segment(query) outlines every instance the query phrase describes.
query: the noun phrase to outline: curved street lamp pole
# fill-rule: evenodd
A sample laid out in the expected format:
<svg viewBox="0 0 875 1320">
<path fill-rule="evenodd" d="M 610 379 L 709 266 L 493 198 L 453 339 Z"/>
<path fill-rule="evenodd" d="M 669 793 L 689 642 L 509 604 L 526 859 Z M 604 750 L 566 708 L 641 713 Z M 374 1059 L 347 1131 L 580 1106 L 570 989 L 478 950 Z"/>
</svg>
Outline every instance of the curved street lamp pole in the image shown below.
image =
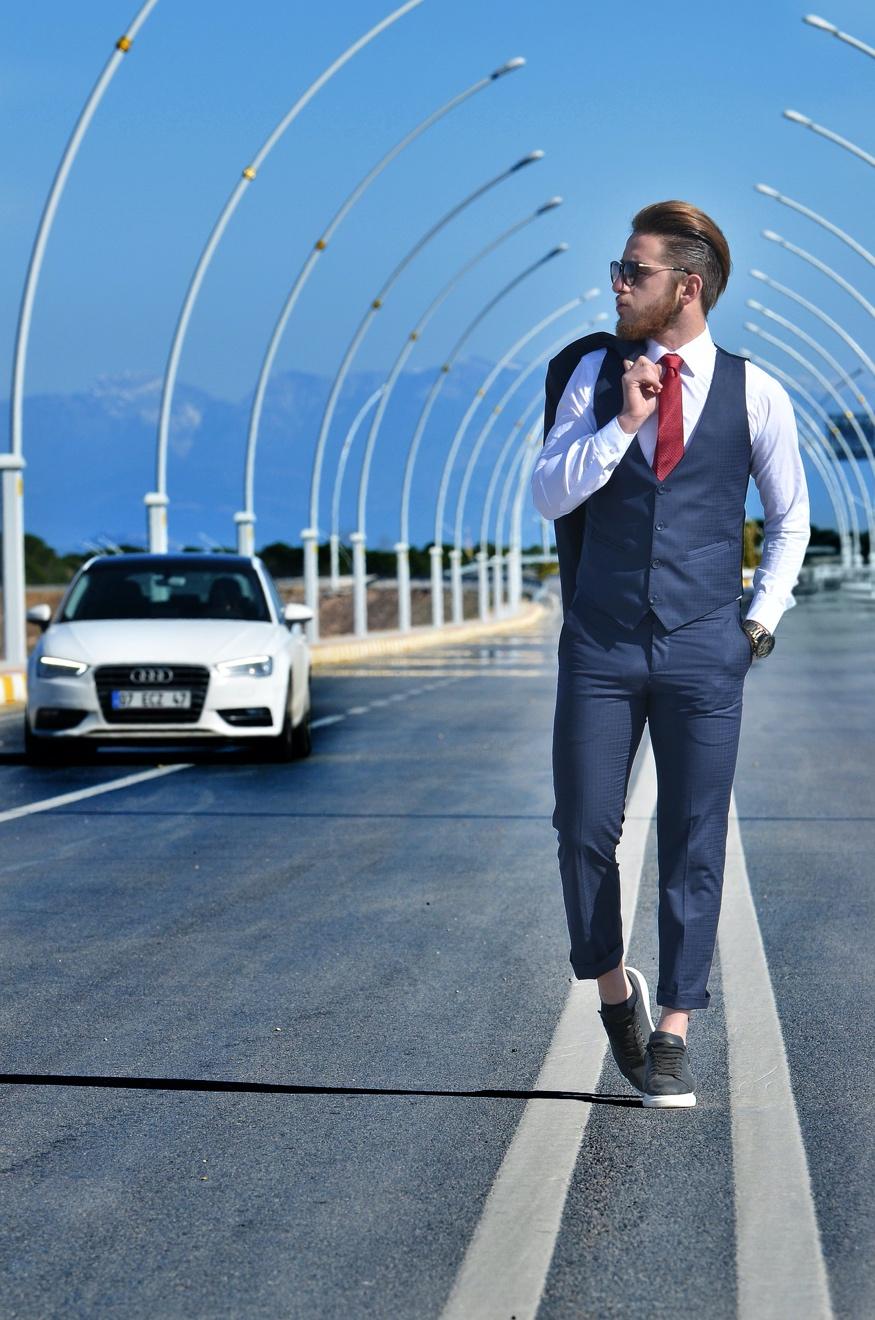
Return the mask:
<svg viewBox="0 0 875 1320">
<path fill-rule="evenodd" d="M 845 368 L 816 340 L 791 321 L 767 308 L 756 300 L 748 299 L 747 305 L 783 327 L 789 330 L 817 353 L 836 374 L 843 385 L 860 401 L 875 432 L 875 416 L 867 400 L 857 389 Z M 837 392 L 834 396 L 838 400 L 844 416 L 855 433 L 867 458 L 873 478 L 875 478 L 875 457 L 868 439 L 853 410 L 848 408 Z"/>
<path fill-rule="evenodd" d="M 852 142 L 829 129 L 813 121 L 807 116 L 794 110 L 785 109 L 782 114 L 787 119 L 809 129 L 816 134 L 832 142 L 846 150 L 869 165 L 875 168 L 875 157 Z"/>
<path fill-rule="evenodd" d="M 2 476 L 2 534 L 4 655 L 7 665 L 22 666 L 26 659 L 25 586 L 23 499 L 23 411 L 26 368 L 33 308 L 46 248 L 67 180 L 84 137 L 108 87 L 135 38 L 157 4 L 157 0 L 145 0 L 124 34 L 118 40 L 79 114 L 60 160 L 41 214 L 29 260 L 19 310 L 14 347 L 10 400 L 10 447 L 8 453 L 0 454 L 0 472 Z"/>
<path fill-rule="evenodd" d="M 150 551 L 164 554 L 167 549 L 167 457 L 173 397 L 180 359 L 188 326 L 201 285 L 226 228 L 244 194 L 264 161 L 300 113 L 319 91 L 351 58 L 399 19 L 421 4 L 424 0 L 406 0 L 403 4 L 374 26 L 344 51 L 310 86 L 278 123 L 246 167 L 221 211 L 193 272 L 176 325 L 163 381 L 156 449 L 156 489 L 145 496 Z"/>
<path fill-rule="evenodd" d="M 354 559 L 354 630 L 357 635 L 367 635 L 367 611 L 365 581 L 365 553 L 366 535 L 365 526 L 367 491 L 372 456 L 376 440 L 389 398 L 405 364 L 428 323 L 452 291 L 472 269 L 511 237 L 561 204 L 562 198 L 554 197 L 506 230 L 460 267 L 430 304 L 408 336 L 384 384 L 382 396 L 370 428 L 360 472 L 357 513 L 357 531 L 352 535 Z M 544 263 L 547 258 L 541 258 L 510 281 L 490 302 L 481 314 L 480 320 L 516 287 Z"/>
<path fill-rule="evenodd" d="M 329 536 L 331 589 L 336 592 L 339 588 L 340 500 L 343 479 L 350 449 L 367 414 L 377 402 L 383 390 L 383 386 L 379 386 L 370 396 L 358 411 L 345 437 L 339 457 L 333 486 L 332 497 L 331 531 Z"/>
<path fill-rule="evenodd" d="M 815 442 L 817 432 L 812 432 L 809 424 L 803 416 L 801 410 L 796 408 L 799 438 L 804 450 L 816 469 L 826 490 L 835 515 L 840 543 L 842 566 L 846 572 L 850 572 L 852 561 L 852 549 L 850 541 L 847 509 L 827 464 L 821 455 Z"/>
<path fill-rule="evenodd" d="M 456 341 L 434 379 L 427 395 L 413 434 L 405 462 L 400 505 L 400 538 L 395 547 L 396 554 L 399 609 L 399 630 L 408 631 L 411 625 L 410 579 L 409 570 L 409 520 L 413 472 L 419 448 L 428 420 L 447 379 L 464 345 L 495 303 L 491 299 L 468 324 L 462 334 Z M 560 244 L 553 255 L 565 250 L 565 245 Z"/>
<path fill-rule="evenodd" d="M 875 267 L 875 256 L 866 248 L 850 235 L 833 223 L 818 213 L 788 197 L 769 185 L 763 184 L 755 184 L 754 189 L 762 194 L 803 215 L 842 241 L 872 266 Z"/>
<path fill-rule="evenodd" d="M 875 58 L 875 48 L 852 36 L 842 31 L 834 24 L 816 15 L 804 15 L 802 22 L 834 36 L 844 43 L 851 46 L 872 58 Z"/>
<path fill-rule="evenodd" d="M 790 288 L 774 280 L 758 269 L 750 269 L 749 274 L 756 279 L 800 305 L 836 333 L 859 359 L 862 365 L 869 374 L 875 377 L 875 364 L 859 343 L 843 327 L 820 308 Z M 870 420 L 875 428 L 875 416 L 872 412 L 865 397 L 859 391 L 854 390 L 857 399 L 866 410 Z"/>
<path fill-rule="evenodd" d="M 319 493 L 323 455 L 339 395 L 357 352 L 388 293 L 414 258 L 459 214 L 486 193 L 527 166 L 543 158 L 544 152 L 537 150 L 529 153 L 511 166 L 476 189 L 449 211 L 412 246 L 384 283 L 362 319 L 344 355 L 329 392 L 315 447 L 311 473 L 309 525 L 300 532 L 304 547 L 305 599 L 314 616 L 307 626 L 309 641 L 315 641 L 319 634 L 318 602 L 319 596 L 318 565 L 318 515 Z"/>
<path fill-rule="evenodd" d="M 741 355 L 770 372 L 785 384 L 790 391 L 800 396 L 820 419 L 820 423 L 796 400 L 791 400 L 796 411 L 802 415 L 823 448 L 824 457 L 834 469 L 834 475 L 846 498 L 850 521 L 850 555 L 848 567 L 859 571 L 863 566 L 860 544 L 860 532 L 857 505 L 866 510 L 865 502 L 854 495 L 843 466 L 834 446 L 826 438 L 830 434 L 848 458 L 850 451 L 850 466 L 857 468 L 856 460 L 838 428 L 820 403 L 801 383 L 798 379 L 770 361 L 752 353 L 748 348 L 741 348 Z M 863 480 L 857 469 L 858 484 Z"/>
<path fill-rule="evenodd" d="M 503 444 L 494 463 L 484 500 L 481 517 L 479 562 L 492 568 L 493 601 L 501 601 L 502 556 L 498 553 L 497 532 L 493 542 L 494 552 L 490 560 L 488 553 L 488 529 L 499 478 L 507 458 L 515 443 L 520 444 L 520 433 L 524 432 L 534 414 L 543 410 L 544 400 L 544 389 L 542 385 L 512 427 Z M 485 572 L 481 584 L 481 619 L 488 615 L 488 583 Z"/>
<path fill-rule="evenodd" d="M 785 342 L 770 334 L 754 323 L 744 322 L 745 328 L 785 352 L 814 377 L 825 391 L 832 397 L 844 416 L 848 417 L 848 412 L 840 396 L 826 376 L 807 358 Z M 870 542 L 870 546 L 875 545 L 875 513 L 873 509 L 871 497 L 854 454 L 839 428 L 831 423 L 831 431 L 851 464 L 859 487 L 865 511 Z M 869 575 L 875 574 L 875 555 L 870 554 Z M 867 443 L 858 425 L 856 429 L 858 438 L 862 436 L 865 453 Z"/>
<path fill-rule="evenodd" d="M 254 476 L 255 458 L 265 395 L 270 374 L 289 319 L 314 267 L 341 224 L 370 186 L 405 149 L 435 124 L 474 95 L 509 73 L 524 66 L 525 60 L 519 57 L 508 61 L 490 74 L 480 79 L 448 101 L 428 116 L 378 161 L 350 193 L 314 245 L 288 294 L 268 343 L 257 380 L 249 420 L 244 468 L 244 510 L 234 517 L 238 527 L 238 550 L 245 554 L 254 554 Z"/>
<path fill-rule="evenodd" d="M 858 302 L 870 316 L 875 317 L 875 306 L 866 299 L 854 285 L 845 279 L 828 265 L 807 251 L 790 242 L 774 231 L 766 229 L 761 231 L 761 235 L 769 241 L 776 243 L 786 250 L 798 256 L 826 275 Z"/>
<path fill-rule="evenodd" d="M 554 342 L 527 365 L 521 369 L 497 404 L 492 408 L 471 449 L 463 474 L 457 499 L 455 520 L 454 547 L 461 558 L 465 506 L 471 479 L 479 456 L 498 419 L 504 412 L 511 400 L 535 371 L 542 367 L 565 345 L 570 341 L 567 333 Z M 482 548 L 477 552 L 479 617 L 484 620 L 488 615 L 487 554 Z M 595 324 L 608 318 L 606 313 L 600 313 L 595 317 L 570 331 L 573 341 Z M 594 297 L 598 295 L 598 290 L 590 290 L 587 295 Z"/>
<path fill-rule="evenodd" d="M 522 508 L 524 495 L 528 489 L 532 472 L 540 449 L 540 427 L 533 430 L 527 443 L 519 473 L 517 489 L 514 498 L 511 514 L 508 556 L 509 613 L 514 614 L 519 608 L 521 602 L 522 586 Z M 541 523 L 545 526 L 545 520 L 541 518 Z"/>
<path fill-rule="evenodd" d="M 454 460 L 476 410 L 498 376 L 519 352 L 546 327 L 586 300 L 588 295 L 582 294 L 554 310 L 514 342 L 487 374 L 468 407 L 458 427 L 445 460 L 435 508 L 435 524 L 434 543 L 430 549 L 432 564 L 432 613 L 435 626 L 439 626 L 443 621 L 442 564 L 443 553 L 442 538 L 445 506 Z M 453 611 L 454 621 L 462 621 L 461 565 L 460 556 L 454 549 L 450 551 Z M 561 247 L 555 250 L 554 256 L 567 249 Z"/>
<path fill-rule="evenodd" d="M 540 426 L 537 422 L 528 432 L 511 461 L 502 488 L 497 510 L 494 567 L 494 605 L 496 617 L 500 617 L 504 609 L 504 576 L 503 572 L 505 537 L 505 526 L 508 506 L 515 479 L 519 479 L 520 472 L 525 470 L 527 453 L 535 454 Z M 509 551 L 507 558 L 507 575 L 509 604 L 513 599 L 514 595 L 513 581 L 515 573 L 515 565 Z"/>
</svg>

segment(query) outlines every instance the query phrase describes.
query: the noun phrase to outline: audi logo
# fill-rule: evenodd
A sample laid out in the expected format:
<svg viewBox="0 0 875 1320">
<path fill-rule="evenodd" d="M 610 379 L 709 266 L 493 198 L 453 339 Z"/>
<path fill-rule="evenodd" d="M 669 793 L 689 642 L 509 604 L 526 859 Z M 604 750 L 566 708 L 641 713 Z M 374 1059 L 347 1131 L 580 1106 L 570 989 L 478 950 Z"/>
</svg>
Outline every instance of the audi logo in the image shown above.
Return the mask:
<svg viewBox="0 0 875 1320">
<path fill-rule="evenodd" d="M 137 684 L 163 684 L 170 683 L 173 679 L 173 670 L 165 668 L 144 668 L 133 669 L 130 676 L 130 681 Z"/>
</svg>

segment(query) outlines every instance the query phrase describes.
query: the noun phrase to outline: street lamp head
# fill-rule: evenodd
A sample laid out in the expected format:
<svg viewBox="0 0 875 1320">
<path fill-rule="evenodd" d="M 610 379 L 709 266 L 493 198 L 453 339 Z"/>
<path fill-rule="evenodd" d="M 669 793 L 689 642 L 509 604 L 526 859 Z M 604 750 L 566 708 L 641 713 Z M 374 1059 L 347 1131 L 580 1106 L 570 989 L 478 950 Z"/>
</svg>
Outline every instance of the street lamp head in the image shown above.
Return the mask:
<svg viewBox="0 0 875 1320">
<path fill-rule="evenodd" d="M 763 184 L 754 185 L 756 191 L 773 198 L 778 198 L 780 195 L 779 191 L 773 187 Z"/>
<path fill-rule="evenodd" d="M 809 25 L 832 34 L 837 34 L 838 30 L 834 24 L 816 15 L 811 14 L 803 16 L 803 22 Z"/>
<path fill-rule="evenodd" d="M 581 295 L 581 301 L 589 301 L 599 296 L 602 291 L 598 288 L 591 288 Z"/>
<path fill-rule="evenodd" d="M 754 278 L 766 282 L 768 281 L 768 277 L 764 273 L 757 269 L 750 269 L 749 274 Z"/>
<path fill-rule="evenodd" d="M 770 229 L 766 229 L 761 232 L 761 236 L 771 241 L 784 245 L 786 241 L 778 234 Z"/>
<path fill-rule="evenodd" d="M 752 352 L 748 347 L 742 346 L 739 350 L 739 354 L 744 358 L 750 359 L 752 356 Z"/>
<path fill-rule="evenodd" d="M 493 81 L 526 65 L 526 60 L 522 57 L 514 57 L 495 70 L 490 76 Z"/>
<path fill-rule="evenodd" d="M 747 321 L 743 323 L 743 328 L 755 334 L 760 334 L 760 328 L 754 323 Z"/>
<path fill-rule="evenodd" d="M 609 319 L 607 312 L 600 312 L 593 318 L 594 322 L 601 322 L 605 320 Z"/>
<path fill-rule="evenodd" d="M 784 117 L 793 122 L 798 123 L 804 126 L 811 126 L 812 122 L 810 118 L 794 110 L 786 109 L 782 112 Z"/>
<path fill-rule="evenodd" d="M 761 303 L 753 299 L 746 300 L 746 305 L 753 310 L 766 314 L 767 314 L 766 309 Z"/>
<path fill-rule="evenodd" d="M 562 197 L 557 195 L 549 199 L 537 209 L 536 214 L 541 215 L 562 205 L 564 200 Z"/>
<path fill-rule="evenodd" d="M 569 243 L 562 241 L 551 251 L 550 256 L 554 256 L 559 255 L 569 250 Z"/>
<path fill-rule="evenodd" d="M 509 172 L 513 173 L 525 167 L 542 159 L 545 155 L 544 151 L 540 149 L 536 149 L 523 157 L 512 166 Z"/>
</svg>

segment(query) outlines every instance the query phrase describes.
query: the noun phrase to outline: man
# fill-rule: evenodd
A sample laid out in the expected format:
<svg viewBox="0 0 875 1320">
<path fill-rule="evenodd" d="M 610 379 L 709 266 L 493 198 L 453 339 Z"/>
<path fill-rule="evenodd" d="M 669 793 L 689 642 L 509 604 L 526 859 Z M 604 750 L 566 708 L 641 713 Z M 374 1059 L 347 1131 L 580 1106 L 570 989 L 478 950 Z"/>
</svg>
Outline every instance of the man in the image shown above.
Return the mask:
<svg viewBox="0 0 875 1320">
<path fill-rule="evenodd" d="M 708 983 L 720 909 L 730 797 L 738 750 L 744 680 L 756 655 L 760 664 L 771 651 L 780 616 L 795 604 L 792 595 L 810 536 L 808 496 L 790 399 L 780 384 L 754 365 L 714 345 L 706 318 L 726 286 L 731 264 L 727 240 L 712 219 L 690 203 L 669 201 L 646 207 L 635 216 L 622 260 L 610 263 L 618 317 L 615 336 L 597 333 L 569 345 L 549 364 L 546 385 L 545 442 L 532 476 L 532 500 L 543 517 L 554 519 L 563 607 L 553 741 L 553 768 L 558 855 L 575 977 L 598 980 L 602 1019 L 616 1064 L 650 1108 L 695 1105 L 695 1086 L 686 1047 L 689 1013 L 709 1006 Z M 656 1001 L 662 1012 L 654 1030 L 645 978 L 625 965 L 616 856 L 631 768 L 647 721 L 658 777 L 659 967 Z M 752 474 L 765 512 L 763 552 L 746 618 L 740 605 L 746 493 Z"/>
</svg>

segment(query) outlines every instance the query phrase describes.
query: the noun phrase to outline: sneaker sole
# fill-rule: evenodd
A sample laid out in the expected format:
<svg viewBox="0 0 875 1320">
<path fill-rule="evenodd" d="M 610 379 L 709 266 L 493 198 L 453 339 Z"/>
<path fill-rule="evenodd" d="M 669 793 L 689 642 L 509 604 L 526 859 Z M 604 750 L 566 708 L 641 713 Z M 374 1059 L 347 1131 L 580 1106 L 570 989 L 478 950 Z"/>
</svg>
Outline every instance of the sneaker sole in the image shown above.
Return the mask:
<svg viewBox="0 0 875 1320">
<path fill-rule="evenodd" d="M 692 1107 L 696 1105 L 696 1097 L 694 1093 L 667 1095 L 650 1095 L 642 1093 L 642 1107 L 664 1108 L 685 1107 Z"/>
</svg>

